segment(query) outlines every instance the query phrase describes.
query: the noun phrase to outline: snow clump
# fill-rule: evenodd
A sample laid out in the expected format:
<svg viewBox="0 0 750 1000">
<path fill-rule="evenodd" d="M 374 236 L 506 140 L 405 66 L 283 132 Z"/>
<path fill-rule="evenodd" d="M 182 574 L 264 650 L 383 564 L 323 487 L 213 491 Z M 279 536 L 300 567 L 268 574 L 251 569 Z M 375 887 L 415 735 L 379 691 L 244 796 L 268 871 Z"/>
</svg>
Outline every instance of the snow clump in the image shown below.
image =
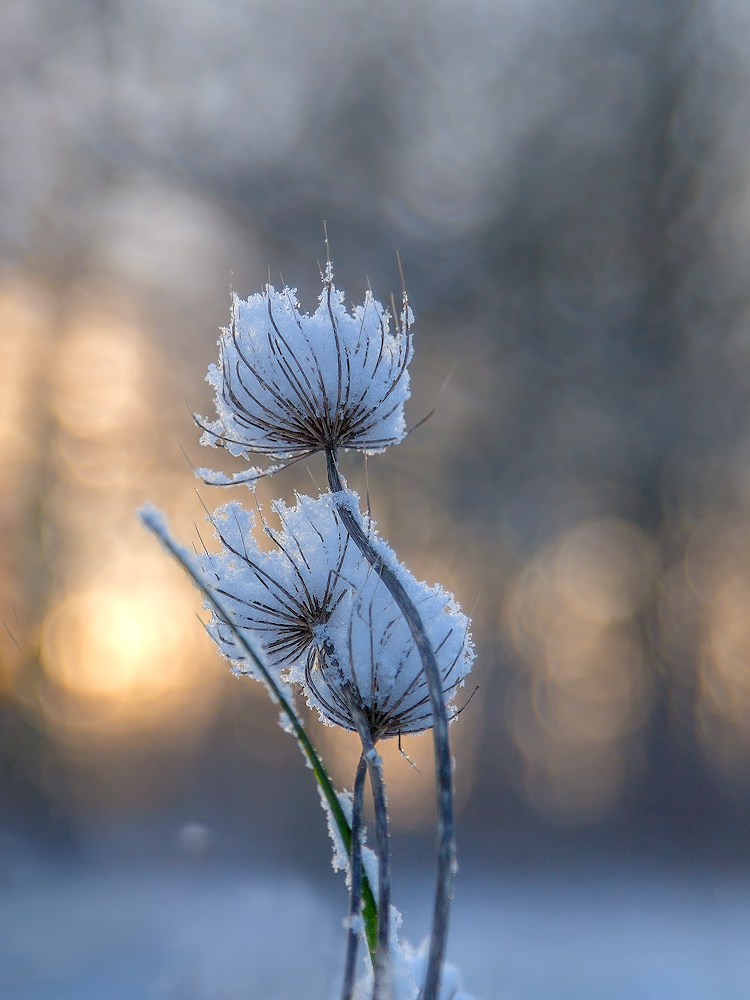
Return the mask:
<svg viewBox="0 0 750 1000">
<path fill-rule="evenodd" d="M 325 723 L 356 731 L 350 700 L 365 713 L 374 740 L 426 730 L 432 726 L 432 712 L 422 662 L 408 626 L 385 585 L 352 542 L 337 510 L 340 495 L 326 494 L 314 499 L 300 495 L 293 509 L 278 500 L 273 504 L 283 527 L 279 533 L 263 523 L 276 548 L 262 551 L 254 537 L 255 516 L 235 502 L 223 506 L 211 518 L 222 552 L 199 556 L 202 573 L 231 615 L 233 625 L 262 647 L 271 669 L 282 683 L 295 682 L 301 685 L 309 704 L 317 709 Z M 427 636 L 434 647 L 446 699 L 461 685 L 474 657 L 467 618 L 460 611 L 452 596 L 441 588 L 419 583 L 397 559 L 391 548 L 376 535 L 373 521 L 360 515 L 356 494 L 347 494 L 347 506 L 356 513 L 377 552 L 396 575 L 422 614 Z M 255 674 L 227 622 L 214 612 L 207 629 L 236 672 Z"/>
<path fill-rule="evenodd" d="M 201 444 L 225 448 L 233 455 L 246 458 L 255 453 L 288 462 L 328 448 L 356 449 L 372 455 L 402 440 L 406 432 L 404 405 L 410 394 L 408 365 L 413 353 L 411 326 L 413 318 L 406 300 L 396 329 L 391 331 L 391 317 L 368 290 L 363 304 L 348 312 L 344 293 L 334 288 L 332 267 L 328 264 L 317 310 L 312 315 L 300 313 L 295 289 L 285 288 L 279 293 L 271 285 L 244 301 L 234 295 L 230 326 L 221 332 L 219 365 L 210 365 L 206 380 L 213 386 L 218 419 L 214 422 L 195 416 L 203 431 Z M 249 482 L 279 467 L 263 470 L 254 468 L 229 478 L 207 469 L 196 470 L 207 483 L 223 486 L 231 482 Z"/>
</svg>

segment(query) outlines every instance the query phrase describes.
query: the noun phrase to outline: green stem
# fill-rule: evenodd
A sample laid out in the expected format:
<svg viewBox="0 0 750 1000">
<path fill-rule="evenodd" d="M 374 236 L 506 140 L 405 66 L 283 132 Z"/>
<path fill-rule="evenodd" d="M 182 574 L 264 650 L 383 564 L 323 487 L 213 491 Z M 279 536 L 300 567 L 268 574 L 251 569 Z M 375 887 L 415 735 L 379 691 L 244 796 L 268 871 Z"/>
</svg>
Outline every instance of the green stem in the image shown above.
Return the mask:
<svg viewBox="0 0 750 1000">
<path fill-rule="evenodd" d="M 292 704 L 285 696 L 267 667 L 263 659 L 253 648 L 232 620 L 225 608 L 191 563 L 189 555 L 180 548 L 168 534 L 165 526 L 154 510 L 146 508 L 140 512 L 141 521 L 159 540 L 164 547 L 182 567 L 205 597 L 212 608 L 228 626 L 239 645 L 258 669 L 274 701 L 278 703 L 291 726 L 298 743 L 310 764 L 331 811 L 348 856 L 351 856 L 352 838 L 350 826 L 326 769 L 310 740 Z M 362 913 L 369 952 L 373 963 L 376 957 L 378 929 L 378 908 L 367 875 L 362 871 L 363 906 Z"/>
</svg>

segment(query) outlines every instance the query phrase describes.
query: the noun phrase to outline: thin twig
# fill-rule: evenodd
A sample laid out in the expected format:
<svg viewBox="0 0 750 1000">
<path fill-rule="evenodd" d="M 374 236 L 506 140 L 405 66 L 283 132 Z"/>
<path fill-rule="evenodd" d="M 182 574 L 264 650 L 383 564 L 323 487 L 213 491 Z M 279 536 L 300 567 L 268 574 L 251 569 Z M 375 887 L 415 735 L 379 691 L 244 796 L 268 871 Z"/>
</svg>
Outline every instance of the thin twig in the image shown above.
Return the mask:
<svg viewBox="0 0 750 1000">
<path fill-rule="evenodd" d="M 361 897 L 363 864 L 362 859 L 362 840 L 361 835 L 365 780 L 367 771 L 365 756 L 361 754 L 355 777 L 352 808 L 350 867 L 351 884 L 349 922 L 344 979 L 342 991 L 342 1000 L 351 1000 L 353 992 L 360 931 L 358 924 L 361 918 Z"/>
<path fill-rule="evenodd" d="M 434 651 L 426 633 L 421 616 L 396 574 L 388 567 L 367 538 L 358 519 L 343 500 L 336 506 L 339 514 L 352 539 L 387 587 L 409 627 L 421 659 L 428 687 L 433 720 L 433 733 L 437 789 L 438 841 L 436 886 L 430 946 L 421 1000 L 437 1000 L 446 947 L 455 857 L 454 818 L 451 757 L 448 733 L 448 718 L 439 669 Z M 326 451 L 329 486 L 333 493 L 343 493 L 345 488 L 339 473 L 335 448 L 328 447 Z"/>
<path fill-rule="evenodd" d="M 375 816 L 375 839 L 378 862 L 378 910 L 377 945 L 373 970 L 373 1000 L 391 1000 L 392 994 L 391 986 L 389 936 L 391 881 L 390 841 L 385 786 L 382 770 L 382 761 L 375 748 L 368 721 L 353 690 L 348 699 L 351 713 L 361 740 L 372 791 Z"/>
</svg>

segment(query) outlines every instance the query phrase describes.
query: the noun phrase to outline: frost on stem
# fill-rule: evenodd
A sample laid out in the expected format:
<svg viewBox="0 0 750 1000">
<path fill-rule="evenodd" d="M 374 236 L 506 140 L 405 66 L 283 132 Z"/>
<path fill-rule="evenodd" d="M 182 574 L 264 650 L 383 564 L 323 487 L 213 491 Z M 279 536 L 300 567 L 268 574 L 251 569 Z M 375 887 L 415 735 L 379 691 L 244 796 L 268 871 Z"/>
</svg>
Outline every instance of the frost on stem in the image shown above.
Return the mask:
<svg viewBox="0 0 750 1000">
<path fill-rule="evenodd" d="M 210 366 L 206 380 L 215 388 L 216 422 L 195 416 L 203 431 L 201 444 L 226 448 L 232 455 L 248 458 L 253 453 L 288 462 L 331 447 L 354 449 L 376 454 L 405 436 L 404 404 L 410 393 L 407 367 L 413 352 L 411 331 L 412 315 L 405 300 L 399 324 L 391 331 L 391 317 L 368 290 L 363 304 L 347 311 L 344 293 L 334 288 L 332 267 L 328 263 L 317 310 L 312 315 L 300 312 L 294 289 L 285 288 L 279 293 L 271 286 L 245 300 L 233 297 L 231 324 L 221 332 L 219 364 Z M 261 475 L 277 470 L 278 465 L 265 470 L 252 468 L 231 478 L 204 468 L 196 471 L 206 482 L 222 486 L 232 482 L 252 482 Z"/>
<path fill-rule="evenodd" d="M 220 553 L 202 556 L 202 569 L 233 615 L 235 625 L 253 635 L 282 681 L 298 682 L 325 722 L 356 731 L 351 699 L 366 717 L 373 740 L 423 731 L 432 725 L 432 711 L 421 659 L 404 619 L 383 582 L 357 549 L 340 519 L 336 495 L 327 494 L 315 499 L 301 496 L 293 509 L 279 501 L 274 505 L 283 526 L 279 533 L 264 526 L 276 545 L 272 551 L 262 552 L 253 536 L 254 515 L 233 502 L 219 509 L 211 519 L 222 547 Z M 461 685 L 474 657 L 467 621 L 448 592 L 416 581 L 377 535 L 369 518 L 360 522 L 385 563 L 392 569 L 422 614 L 427 634 L 435 650 L 446 699 Z M 214 613 L 208 628 L 223 654 L 229 658 L 238 672 L 252 672 L 225 623 Z M 348 507 L 356 507 L 356 496 L 348 495 Z"/>
<path fill-rule="evenodd" d="M 408 942 L 399 940 L 399 933 L 402 922 L 402 916 L 395 907 L 391 907 L 391 959 L 393 994 L 393 1000 L 418 1000 L 420 993 L 420 985 L 423 981 L 428 952 L 427 941 L 417 948 L 412 947 Z M 442 968 L 441 983 L 438 1000 L 475 1000 L 465 990 L 460 970 L 451 963 L 445 962 Z M 372 1000 L 372 971 L 368 970 L 367 974 L 358 982 L 354 995 L 354 1000 Z"/>
</svg>

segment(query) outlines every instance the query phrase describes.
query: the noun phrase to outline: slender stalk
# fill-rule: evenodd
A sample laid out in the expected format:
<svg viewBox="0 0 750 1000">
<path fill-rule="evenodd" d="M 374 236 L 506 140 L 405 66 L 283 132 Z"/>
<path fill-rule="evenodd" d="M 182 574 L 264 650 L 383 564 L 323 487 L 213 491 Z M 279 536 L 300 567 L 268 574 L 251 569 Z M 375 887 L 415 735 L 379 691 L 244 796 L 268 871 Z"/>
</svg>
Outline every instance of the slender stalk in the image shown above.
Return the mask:
<svg viewBox="0 0 750 1000">
<path fill-rule="evenodd" d="M 376 571 L 391 594 L 409 627 L 421 659 L 428 688 L 433 719 L 433 734 L 437 790 L 438 840 L 436 886 L 430 946 L 421 1000 L 437 1000 L 446 948 L 455 854 L 454 818 L 451 757 L 449 744 L 447 712 L 438 664 L 419 612 L 396 575 L 385 563 L 369 541 L 358 519 L 344 502 L 337 505 L 338 512 L 350 536 L 365 558 Z M 328 446 L 326 452 L 329 487 L 333 493 L 344 493 L 345 487 L 338 469 L 336 449 Z"/>
<path fill-rule="evenodd" d="M 361 914 L 362 878 L 363 867 L 362 856 L 362 842 L 361 835 L 365 780 L 367 772 L 367 763 L 363 753 L 360 757 L 356 773 L 353 794 L 351 833 L 350 872 L 351 884 L 349 922 L 342 1000 L 351 1000 L 353 992 L 358 946 L 360 934 L 357 924 Z"/>
<path fill-rule="evenodd" d="M 372 791 L 375 816 L 375 838 L 378 861 L 378 914 L 376 955 L 373 965 L 373 1000 L 391 1000 L 392 992 L 391 987 L 389 937 L 391 882 L 390 840 L 385 785 L 382 770 L 382 761 L 375 748 L 368 721 L 352 691 L 349 700 L 349 707 L 364 749 L 362 755 L 366 762 Z"/>
<path fill-rule="evenodd" d="M 290 724 L 299 746 L 307 758 L 330 809 L 347 853 L 352 853 L 352 836 L 350 827 L 327 771 L 312 744 L 293 706 L 285 696 L 268 669 L 262 657 L 258 654 L 235 624 L 220 600 L 192 565 L 190 553 L 181 549 L 169 535 L 159 515 L 150 508 L 143 508 L 140 513 L 141 521 L 159 540 L 164 547 L 182 567 L 202 593 L 212 608 L 227 625 L 246 656 L 255 664 L 268 688 L 272 698 L 277 702 Z M 365 933 L 371 957 L 374 963 L 377 946 L 377 930 L 379 923 L 378 907 L 367 876 L 363 870 L 362 875 L 363 907 L 363 919 L 365 926 Z"/>
</svg>

